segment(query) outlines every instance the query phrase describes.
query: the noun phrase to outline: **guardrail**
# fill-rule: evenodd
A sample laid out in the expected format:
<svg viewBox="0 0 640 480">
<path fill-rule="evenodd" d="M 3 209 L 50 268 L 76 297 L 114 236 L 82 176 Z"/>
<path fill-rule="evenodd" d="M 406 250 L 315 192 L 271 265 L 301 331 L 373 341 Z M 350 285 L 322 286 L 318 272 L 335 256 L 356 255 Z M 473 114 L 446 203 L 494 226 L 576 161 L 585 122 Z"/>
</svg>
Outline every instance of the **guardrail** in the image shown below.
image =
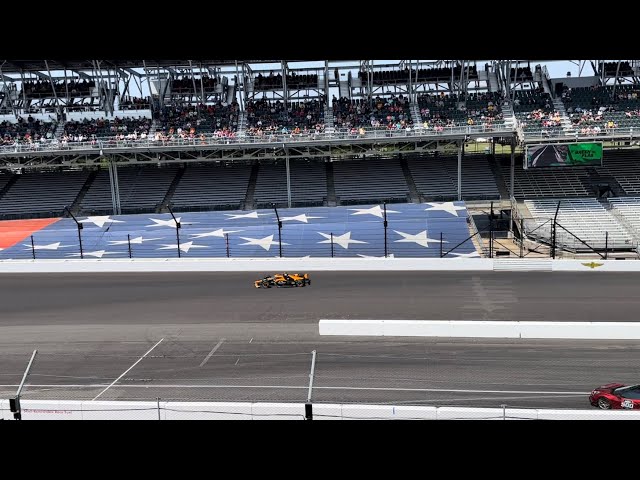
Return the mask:
<svg viewBox="0 0 640 480">
<path fill-rule="evenodd" d="M 59 153 L 87 151 L 91 152 L 121 149 L 138 149 L 143 150 L 163 148 L 184 147 L 202 148 L 228 145 L 253 146 L 276 144 L 297 145 L 314 142 L 328 142 L 335 141 L 356 143 L 363 140 L 388 139 L 400 139 L 416 141 L 471 135 L 509 136 L 514 134 L 513 129 L 507 129 L 504 125 L 491 127 L 483 126 L 472 126 L 448 127 L 440 131 L 418 127 L 409 131 L 403 130 L 369 129 L 362 134 L 339 130 L 330 132 L 301 134 L 291 134 L 253 135 L 241 134 L 231 137 L 224 137 L 213 135 L 207 135 L 203 138 L 173 139 L 164 139 L 158 140 L 154 138 L 138 139 L 100 139 L 84 142 L 61 142 L 56 139 L 26 144 L 16 144 L 0 146 L 0 155 L 7 156 L 48 152 Z"/>
</svg>

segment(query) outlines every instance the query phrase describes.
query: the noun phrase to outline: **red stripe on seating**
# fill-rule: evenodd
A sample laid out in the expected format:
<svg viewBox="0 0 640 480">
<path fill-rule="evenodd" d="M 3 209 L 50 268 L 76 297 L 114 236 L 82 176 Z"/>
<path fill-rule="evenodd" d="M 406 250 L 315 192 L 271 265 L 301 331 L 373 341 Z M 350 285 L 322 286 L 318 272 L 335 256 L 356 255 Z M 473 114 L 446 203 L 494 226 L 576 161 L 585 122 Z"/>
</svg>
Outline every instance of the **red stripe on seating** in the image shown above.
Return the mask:
<svg viewBox="0 0 640 480">
<path fill-rule="evenodd" d="M 4 249 L 9 248 L 22 241 L 35 233 L 60 220 L 60 218 L 47 218 L 43 219 L 17 220 L 0 221 L 0 248 Z"/>
</svg>

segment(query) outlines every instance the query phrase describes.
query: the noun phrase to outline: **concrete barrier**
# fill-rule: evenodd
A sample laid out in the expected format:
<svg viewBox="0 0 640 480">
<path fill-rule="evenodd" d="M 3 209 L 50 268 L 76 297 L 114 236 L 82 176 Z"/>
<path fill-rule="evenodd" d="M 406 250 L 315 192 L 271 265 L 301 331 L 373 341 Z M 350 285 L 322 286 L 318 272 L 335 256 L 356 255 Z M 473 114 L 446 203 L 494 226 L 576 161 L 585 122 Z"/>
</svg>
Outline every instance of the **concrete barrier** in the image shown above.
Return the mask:
<svg viewBox="0 0 640 480">
<path fill-rule="evenodd" d="M 213 404 L 209 402 L 161 402 L 161 408 L 166 408 L 164 415 L 164 419 L 169 420 L 252 420 L 252 404 L 249 402 L 221 402 Z"/>
<path fill-rule="evenodd" d="M 26 260 L 0 260 L 0 273 L 68 273 L 103 272 L 209 272 L 242 271 L 260 272 L 280 270 L 291 271 L 485 271 L 504 270 L 504 260 L 485 259 L 445 258 L 288 258 L 196 258 L 136 259 L 48 259 Z M 640 271 L 640 261 L 630 260 L 626 261 L 606 260 L 595 261 L 565 260 L 545 260 L 539 261 L 549 266 L 551 272 L 565 272 L 574 271 L 591 272 Z M 511 272 L 516 269 L 505 269 Z M 536 262 L 532 259 L 529 264 Z"/>
<path fill-rule="evenodd" d="M 13 419 L 13 414 L 10 412 L 9 401 L 8 399 L 0 399 L 0 420 L 8 420 Z"/>
<path fill-rule="evenodd" d="M 489 338 L 567 339 L 640 339 L 640 322 L 530 322 L 508 321 L 454 321 L 414 320 L 348 320 L 320 319 L 319 324 L 319 335 L 348 336 L 428 337 Z"/>
<path fill-rule="evenodd" d="M 117 402 L 103 401 L 86 401 L 81 403 L 81 412 L 83 420 L 106 420 L 110 419 L 121 420 L 158 420 L 159 412 L 162 421 L 163 410 L 161 401 L 160 410 L 158 408 L 158 403 L 149 401 L 141 402 L 121 401 Z"/>
<path fill-rule="evenodd" d="M 81 259 L 55 260 L 8 260 L 0 261 L 0 273 L 69 273 L 102 272 L 212 272 L 236 271 L 267 272 L 282 270 L 287 271 L 421 271 L 427 270 L 444 271 L 489 271 L 493 269 L 492 259 L 471 259 L 377 258 L 373 259 L 361 258 L 279 258 L 257 259 L 227 259 L 194 258 L 190 259 Z"/>
<path fill-rule="evenodd" d="M 520 337 L 530 339 L 542 339 L 546 338 L 553 339 L 610 339 L 614 340 L 623 339 L 640 339 L 640 322 L 519 322 Z"/>
<path fill-rule="evenodd" d="M 298 403 L 254 403 L 252 406 L 252 420 L 300 420 L 304 419 L 305 413 L 305 405 Z"/>
<path fill-rule="evenodd" d="M 554 272 L 573 271 L 580 271 L 597 273 L 598 272 L 636 272 L 640 271 L 640 261 L 631 259 L 622 261 L 620 260 L 554 260 L 552 269 Z"/>
<path fill-rule="evenodd" d="M 215 419 L 234 420 L 291 419 L 300 420 L 304 419 L 305 403 L 199 402 L 158 402 L 104 401 L 76 401 L 26 400 L 22 399 L 23 420 L 50 420 L 54 419 L 77 420 L 112 420 L 121 419 L 138 420 L 149 419 L 158 420 Z M 313 404 L 314 420 L 351 419 L 425 419 L 433 420 L 484 419 L 506 420 L 529 419 L 561 420 L 572 419 L 640 420 L 640 411 L 604 411 L 593 408 L 577 410 L 546 409 L 501 408 L 446 407 L 397 405 Z M 14 417 L 9 411 L 8 399 L 0 399 L 0 413 L 6 421 Z"/>
</svg>

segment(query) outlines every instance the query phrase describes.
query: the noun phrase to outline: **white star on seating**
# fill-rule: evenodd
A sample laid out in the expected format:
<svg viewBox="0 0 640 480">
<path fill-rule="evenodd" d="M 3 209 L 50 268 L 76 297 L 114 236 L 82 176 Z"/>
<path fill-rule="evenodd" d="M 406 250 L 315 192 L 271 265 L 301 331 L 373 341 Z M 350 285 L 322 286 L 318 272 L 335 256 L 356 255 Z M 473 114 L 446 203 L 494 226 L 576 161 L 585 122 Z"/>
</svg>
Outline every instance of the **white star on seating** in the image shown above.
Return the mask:
<svg viewBox="0 0 640 480">
<path fill-rule="evenodd" d="M 481 258 L 481 255 L 476 251 L 472 251 L 474 252 L 466 253 L 450 253 L 444 257 L 450 255 L 455 255 L 457 259 L 458 258 Z"/>
<path fill-rule="evenodd" d="M 219 229 L 214 231 L 203 233 L 196 234 L 192 234 L 190 235 L 194 238 L 217 237 L 224 238 L 225 234 L 242 232 L 244 230 L 231 231 L 233 230 L 226 231 L 222 228 Z"/>
<path fill-rule="evenodd" d="M 241 237 L 240 238 L 247 241 L 247 243 L 243 243 L 238 245 L 256 245 L 261 247 L 267 251 L 269 251 L 272 245 L 278 245 L 278 241 L 273 241 L 274 234 L 260 239 L 253 238 Z M 282 242 L 282 245 L 289 245 L 288 243 Z"/>
<path fill-rule="evenodd" d="M 80 223 L 92 223 L 101 228 L 103 227 L 105 223 L 126 223 L 120 220 L 110 219 L 110 216 L 90 216 L 85 219 L 80 221 Z"/>
<path fill-rule="evenodd" d="M 273 215 L 270 213 L 266 213 L 260 214 L 256 212 L 258 211 L 254 211 L 246 214 L 224 214 L 229 217 L 228 220 L 234 219 L 249 218 L 259 218 L 259 216 L 266 216 Z"/>
<path fill-rule="evenodd" d="M 426 230 L 414 235 L 394 230 L 394 232 L 405 238 L 398 240 L 393 241 L 396 242 L 409 242 L 416 243 L 424 247 L 429 247 L 428 242 L 440 242 L 440 239 L 432 239 L 428 238 Z M 447 241 L 443 241 L 443 243 L 448 243 Z"/>
<path fill-rule="evenodd" d="M 131 244 L 141 244 L 145 241 L 161 240 L 162 238 L 163 237 L 157 238 L 144 238 L 142 236 L 127 240 L 109 241 L 110 246 L 111 245 L 126 245 L 130 243 Z"/>
<path fill-rule="evenodd" d="M 53 243 L 44 245 L 38 245 L 34 244 L 32 247 L 32 245 L 27 243 L 23 244 L 26 248 L 27 246 L 28 248 L 24 250 L 31 250 L 32 248 L 35 250 L 56 250 L 59 248 L 63 248 L 73 246 L 71 245 L 62 245 L 61 247 L 61 242 L 57 242 Z"/>
<path fill-rule="evenodd" d="M 82 256 L 92 256 L 98 258 L 102 258 L 103 255 L 114 254 L 118 253 L 116 252 L 107 252 L 104 250 L 97 250 L 99 251 L 87 252 L 83 252 Z M 82 255 L 79 253 L 74 253 L 67 256 L 74 256 L 79 257 Z"/>
<path fill-rule="evenodd" d="M 190 242 L 180 243 L 180 251 L 187 253 L 190 249 L 195 248 L 208 248 L 207 246 L 203 245 L 193 245 L 193 241 Z M 158 250 L 163 249 L 177 249 L 179 245 L 175 244 L 171 244 L 173 245 L 165 245 L 162 247 L 158 248 Z"/>
<path fill-rule="evenodd" d="M 384 209 L 379 205 L 375 206 L 367 209 L 362 208 L 348 209 L 351 210 L 355 210 L 356 212 L 350 215 L 361 215 L 368 214 L 376 216 L 383 219 L 383 215 Z M 387 213 L 400 213 L 402 212 L 387 209 Z"/>
<path fill-rule="evenodd" d="M 160 227 L 164 226 L 176 229 L 176 221 L 172 218 L 168 220 L 164 220 L 151 218 L 149 219 L 154 222 L 156 223 L 152 225 L 146 225 L 146 227 Z M 194 223 L 185 223 L 181 222 L 181 217 L 177 217 L 176 219 L 178 223 L 181 223 L 181 225 L 191 225 Z"/>
<path fill-rule="evenodd" d="M 296 220 L 307 224 L 309 219 L 315 219 L 324 218 L 326 217 L 308 216 L 304 213 L 296 216 L 286 217 L 281 218 L 282 221 Z"/>
<path fill-rule="evenodd" d="M 358 254 L 359 257 L 364 258 L 385 258 L 384 256 L 378 257 L 374 256 L 370 256 L 361 254 Z M 386 258 L 394 258 L 394 254 L 388 254 Z"/>
<path fill-rule="evenodd" d="M 348 249 L 350 243 L 359 244 L 365 244 L 369 242 L 354 240 L 350 238 L 352 232 L 347 232 L 342 235 L 338 236 L 339 235 L 333 235 L 333 243 L 340 245 L 343 249 Z M 332 242 L 330 234 L 320 232 L 316 232 L 325 237 L 327 240 L 320 241 L 316 243 L 330 243 Z"/>
<path fill-rule="evenodd" d="M 465 210 L 465 207 L 460 206 L 456 206 L 453 202 L 445 202 L 441 203 L 426 203 L 432 207 L 424 210 L 427 211 L 444 211 L 449 213 L 457 217 L 458 213 L 457 212 L 461 210 Z"/>
</svg>

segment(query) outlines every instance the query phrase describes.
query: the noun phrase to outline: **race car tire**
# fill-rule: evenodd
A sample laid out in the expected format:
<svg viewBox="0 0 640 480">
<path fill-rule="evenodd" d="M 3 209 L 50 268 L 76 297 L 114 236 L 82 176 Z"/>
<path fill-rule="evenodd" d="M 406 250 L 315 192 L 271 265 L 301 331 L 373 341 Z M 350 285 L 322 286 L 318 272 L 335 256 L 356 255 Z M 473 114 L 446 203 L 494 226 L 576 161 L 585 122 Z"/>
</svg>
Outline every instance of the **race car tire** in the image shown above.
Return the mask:
<svg viewBox="0 0 640 480">
<path fill-rule="evenodd" d="M 305 286 L 305 283 L 302 281 L 296 281 L 296 285 L 297 287 L 301 287 Z"/>
<path fill-rule="evenodd" d="M 608 399 L 604 397 L 600 397 L 597 402 L 597 405 L 599 409 L 607 410 L 612 408 L 612 406 Z"/>
<path fill-rule="evenodd" d="M 262 283 L 262 287 L 267 288 L 269 288 L 269 283 L 267 281 L 263 281 Z"/>
</svg>

